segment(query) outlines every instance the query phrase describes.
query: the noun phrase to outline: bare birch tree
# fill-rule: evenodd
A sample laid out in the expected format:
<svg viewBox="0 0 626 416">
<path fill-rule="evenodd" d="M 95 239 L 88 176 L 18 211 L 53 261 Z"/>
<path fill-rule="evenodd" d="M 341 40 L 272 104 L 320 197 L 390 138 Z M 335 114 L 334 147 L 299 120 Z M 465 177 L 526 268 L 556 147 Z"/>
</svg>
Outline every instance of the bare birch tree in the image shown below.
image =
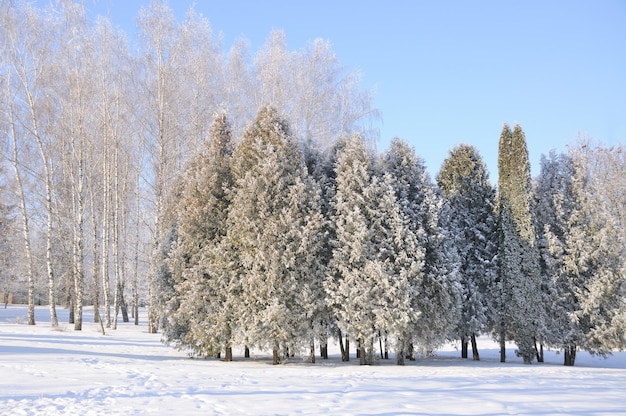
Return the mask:
<svg viewBox="0 0 626 416">
<path fill-rule="evenodd" d="M 208 130 L 212 111 L 208 111 L 214 103 L 209 93 L 217 89 L 212 85 L 220 71 L 216 67 L 217 57 L 213 56 L 217 50 L 212 44 L 211 32 L 207 21 L 190 12 L 182 25 L 177 24 L 172 11 L 164 1 L 155 1 L 149 6 L 141 10 L 138 22 L 144 45 L 144 53 L 141 63 L 144 69 L 141 75 L 141 88 L 145 106 L 140 116 L 145 143 L 152 170 L 149 175 L 154 201 L 153 250 L 150 279 L 155 279 L 158 270 L 159 246 L 163 237 L 162 220 L 167 192 L 175 176 L 190 153 L 202 140 Z M 149 332 L 156 332 L 159 320 L 158 301 L 155 290 L 157 282 L 153 280 L 149 286 Z"/>
<path fill-rule="evenodd" d="M 54 146 L 49 135 L 44 132 L 46 121 L 45 113 L 53 106 L 50 95 L 46 90 L 46 77 L 53 64 L 50 59 L 52 44 L 54 37 L 54 22 L 32 7 L 24 5 L 19 8 L 15 5 L 9 4 L 6 11 L 4 28 L 6 37 L 5 55 L 9 64 L 7 75 L 14 71 L 18 84 L 18 90 L 11 92 L 11 81 L 7 82 L 10 105 L 11 132 L 13 139 L 13 163 L 19 190 L 23 229 L 27 263 L 29 312 L 28 316 L 29 324 L 34 324 L 34 292 L 33 257 L 30 242 L 26 197 L 19 171 L 18 153 L 17 122 L 19 117 L 19 124 L 24 127 L 20 134 L 34 141 L 39 152 L 43 174 L 46 216 L 46 265 L 48 280 L 48 296 L 51 325 L 58 326 L 55 305 L 55 282 L 52 261 L 53 219 L 53 169 L 50 151 Z M 19 111 L 15 108 L 15 104 L 22 102 L 25 110 Z"/>
</svg>

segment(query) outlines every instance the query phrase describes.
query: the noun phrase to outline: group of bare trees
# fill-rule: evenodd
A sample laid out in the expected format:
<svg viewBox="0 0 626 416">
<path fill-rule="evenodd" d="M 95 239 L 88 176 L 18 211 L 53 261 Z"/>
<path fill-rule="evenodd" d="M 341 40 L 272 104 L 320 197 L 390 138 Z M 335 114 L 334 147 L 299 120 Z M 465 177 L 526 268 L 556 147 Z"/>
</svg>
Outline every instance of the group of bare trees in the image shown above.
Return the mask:
<svg viewBox="0 0 626 416">
<path fill-rule="evenodd" d="M 116 325 L 119 310 L 126 316 L 128 298 L 136 318 L 138 305 L 154 302 L 155 255 L 161 238 L 163 210 L 175 175 L 207 138 L 210 125 L 216 112 L 228 112 L 235 138 L 239 138 L 260 107 L 271 104 L 289 119 L 297 136 L 311 147 L 327 148 L 339 136 L 357 130 L 373 141 L 377 138 L 371 122 L 378 116 L 370 94 L 360 89 L 358 74 L 344 71 L 328 42 L 317 40 L 298 52 L 288 50 L 284 32 L 272 32 L 261 50 L 252 54 L 245 40 L 241 40 L 225 53 L 206 19 L 192 11 L 179 23 L 165 1 L 156 1 L 140 11 L 136 39 L 117 29 L 106 18 L 88 19 L 83 5 L 67 0 L 45 9 L 14 0 L 0 0 L 0 104 L 4 110 L 0 115 L 1 158 L 0 181 L 3 191 L 3 216 L 12 221 L 2 221 L 3 244 L 10 244 L 13 250 L 0 267 L 0 292 L 22 293 L 29 306 L 28 323 L 35 324 L 34 305 L 49 304 L 52 325 L 57 325 L 56 305 L 59 301 L 71 310 L 71 320 L 78 331 L 82 326 L 82 305 L 93 304 L 96 320 L 102 320 L 107 327 Z M 156 330 L 156 319 L 149 318 L 151 330 Z"/>
</svg>

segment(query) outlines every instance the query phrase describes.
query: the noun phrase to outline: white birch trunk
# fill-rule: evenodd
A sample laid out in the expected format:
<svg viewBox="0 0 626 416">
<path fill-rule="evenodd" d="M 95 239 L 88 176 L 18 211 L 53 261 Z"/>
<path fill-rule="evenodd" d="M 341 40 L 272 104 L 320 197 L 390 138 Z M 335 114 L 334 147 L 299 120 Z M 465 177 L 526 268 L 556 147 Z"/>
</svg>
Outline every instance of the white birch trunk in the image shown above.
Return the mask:
<svg viewBox="0 0 626 416">
<path fill-rule="evenodd" d="M 80 143 L 78 151 L 77 170 L 77 176 L 75 179 L 73 196 L 75 209 L 74 236 L 73 240 L 74 266 L 75 311 L 74 330 L 82 330 L 83 303 L 84 285 L 84 268 L 83 263 L 84 251 L 83 242 L 84 220 L 84 207 L 83 194 L 84 172 L 84 165 L 82 143 Z"/>
<path fill-rule="evenodd" d="M 114 149 L 113 164 L 113 172 L 114 176 L 113 189 L 113 202 L 114 206 L 113 211 L 113 227 L 112 246 L 114 266 L 114 310 L 113 329 L 117 329 L 117 324 L 120 305 L 120 300 L 122 295 L 120 291 L 121 287 L 120 272 L 119 247 L 119 233 L 120 209 L 119 202 L 120 198 L 119 189 L 119 158 L 118 154 L 119 150 L 117 142 Z"/>
<path fill-rule="evenodd" d="M 58 326 L 58 321 L 56 311 L 54 276 L 52 262 L 52 251 L 53 209 L 52 200 L 53 184 L 52 171 L 46 150 L 39 130 L 38 119 L 35 103 L 30 84 L 25 74 L 18 74 L 22 85 L 29 111 L 31 130 L 31 134 L 35 140 L 39 151 L 44 171 L 46 218 L 46 266 L 48 282 L 48 292 L 49 308 L 51 323 L 54 327 Z M 32 289 L 34 292 L 34 279 L 29 285 L 29 305 L 32 297 L 34 303 L 34 294 L 30 293 L 30 287 L 32 282 Z M 14 135 L 16 130 L 13 130 Z"/>
<path fill-rule="evenodd" d="M 136 226 L 134 246 L 134 265 L 132 287 L 132 303 L 134 322 L 135 325 L 139 325 L 139 317 L 138 315 L 139 303 L 138 280 L 139 264 L 140 229 L 140 204 L 139 171 L 137 171 L 136 178 L 135 201 L 136 207 Z"/>
<path fill-rule="evenodd" d="M 102 244 L 101 273 L 104 302 L 104 318 L 106 328 L 111 328 L 111 314 L 109 264 L 109 194 L 110 172 L 108 158 L 108 139 L 105 133 L 103 149 L 103 176 L 102 181 L 103 185 L 102 216 Z"/>
<path fill-rule="evenodd" d="M 98 323 L 101 322 L 99 308 L 100 310 L 100 288 L 98 275 L 100 268 L 99 250 L 98 243 L 98 226 L 97 211 L 95 202 L 95 198 L 93 186 L 93 181 L 91 181 L 90 192 L 89 190 L 91 208 L 92 236 L 92 250 L 93 264 L 92 262 L 93 270 L 93 285 L 94 283 L 93 294 L 94 323 Z"/>
<path fill-rule="evenodd" d="M 25 194 L 22 180 L 19 168 L 17 134 L 15 130 L 15 118 L 12 101 L 9 99 L 9 107 L 11 131 L 13 147 L 12 162 L 19 194 L 22 229 L 25 250 L 27 273 L 28 301 L 28 325 L 35 325 L 34 300 L 34 284 L 33 259 L 30 241 L 30 237 L 28 217 Z M 10 74 L 9 72 L 7 83 L 7 92 L 10 98 Z"/>
</svg>

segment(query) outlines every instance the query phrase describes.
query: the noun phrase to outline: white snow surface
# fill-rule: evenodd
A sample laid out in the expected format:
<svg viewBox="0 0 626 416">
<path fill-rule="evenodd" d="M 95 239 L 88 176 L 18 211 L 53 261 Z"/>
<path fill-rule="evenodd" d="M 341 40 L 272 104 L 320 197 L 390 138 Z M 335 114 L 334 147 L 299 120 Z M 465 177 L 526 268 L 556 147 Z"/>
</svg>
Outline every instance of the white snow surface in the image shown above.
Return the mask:
<svg viewBox="0 0 626 416">
<path fill-rule="evenodd" d="M 329 360 L 318 359 L 316 364 L 308 364 L 303 356 L 291 358 L 288 363 L 273 367 L 269 353 L 252 351 L 252 358 L 244 359 L 240 351 L 235 351 L 235 361 L 228 363 L 215 359 L 190 359 L 185 353 L 161 344 L 159 334 L 148 334 L 144 315 L 140 326 L 120 322 L 117 330 L 107 329 L 104 337 L 93 322 L 91 309 L 86 309 L 82 331 L 74 331 L 73 325 L 63 324 L 57 330 L 50 327 L 47 307 L 36 309 L 37 326 L 26 325 L 26 306 L 0 308 L 0 415 L 233 415 L 318 414 L 341 415 L 470 415 L 536 414 L 601 415 L 626 414 L 626 352 L 617 352 L 607 360 L 578 352 L 575 367 L 563 367 L 561 354 L 547 350 L 545 364 L 524 365 L 515 355 L 514 345 L 507 350 L 508 363 L 500 364 L 498 346 L 486 337 L 479 338 L 480 363 L 462 359 L 456 345 L 449 345 L 437 351 L 434 356 L 397 366 L 394 359 L 377 361 L 374 366 L 359 366 L 353 355 L 349 363 L 341 363 L 338 351 L 332 349 Z M 67 310 L 58 309 L 60 319 L 67 323 Z"/>
</svg>

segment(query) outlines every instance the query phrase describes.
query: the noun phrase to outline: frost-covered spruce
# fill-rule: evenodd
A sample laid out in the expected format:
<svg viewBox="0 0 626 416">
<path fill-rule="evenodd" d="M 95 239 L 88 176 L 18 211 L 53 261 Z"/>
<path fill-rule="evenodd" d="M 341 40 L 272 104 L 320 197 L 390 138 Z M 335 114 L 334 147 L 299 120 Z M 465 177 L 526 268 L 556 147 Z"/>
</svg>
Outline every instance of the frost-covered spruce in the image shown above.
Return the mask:
<svg viewBox="0 0 626 416">
<path fill-rule="evenodd" d="M 414 149 L 400 139 L 393 139 L 388 151 L 383 155 L 381 169 L 389 175 L 396 195 L 405 227 L 405 245 L 403 249 L 407 258 L 411 259 L 412 265 L 406 269 L 411 271 L 408 276 L 412 293 L 412 307 L 419 314 L 415 321 L 410 322 L 409 330 L 399 340 L 402 344 L 399 352 L 404 350 L 404 355 L 413 358 L 413 347 L 416 342 L 423 350 L 431 350 L 444 340 L 448 338 L 458 319 L 458 284 L 456 280 L 456 262 L 452 255 L 450 241 L 440 224 L 443 201 L 427 173 L 423 160 L 416 156 Z"/>
<path fill-rule="evenodd" d="M 500 297 L 497 307 L 499 323 L 497 333 L 501 348 L 501 362 L 506 360 L 504 345 L 506 339 L 513 339 L 518 347 L 518 354 L 523 357 L 525 363 L 531 363 L 536 355 L 535 341 L 543 318 L 541 303 L 539 261 L 539 254 L 536 241 L 529 158 L 524 133 L 519 125 L 515 125 L 513 132 L 506 123 L 502 131 L 499 144 L 498 169 L 499 173 L 498 186 L 499 237 L 498 274 Z"/>
<path fill-rule="evenodd" d="M 332 244 L 336 236 L 334 224 L 330 219 L 333 209 L 333 203 L 335 196 L 335 166 L 337 146 L 333 146 L 325 151 L 321 151 L 314 146 L 305 146 L 305 158 L 308 171 L 311 178 L 319 189 L 320 194 L 319 207 L 323 220 L 323 227 L 317 238 L 321 246 L 317 254 L 317 264 L 324 269 L 324 280 L 333 255 Z M 316 312 L 316 317 L 312 324 L 314 336 L 319 342 L 321 358 L 328 359 L 328 341 L 331 337 L 341 338 L 336 321 L 329 304 L 326 300 L 326 296 L 322 281 L 320 298 L 316 301 L 319 308 Z M 310 361 L 315 362 L 314 347 L 312 344 Z"/>
<path fill-rule="evenodd" d="M 437 177 L 438 186 L 443 190 L 447 198 L 451 214 L 448 227 L 455 240 L 455 245 L 460 261 L 459 276 L 462 293 L 461 317 L 455 334 L 461 339 L 462 351 L 462 358 L 467 358 L 469 341 L 471 341 L 474 361 L 479 359 L 476 341 L 476 336 L 493 325 L 493 286 L 495 281 L 497 249 L 495 201 L 495 191 L 490 183 L 487 168 L 476 148 L 469 145 L 459 145 L 449 152 L 449 157 L 445 160 Z"/>
<path fill-rule="evenodd" d="M 224 114 L 218 114 L 211 127 L 209 140 L 204 149 L 191 160 L 179 179 L 179 189 L 173 204 L 176 232 L 176 240 L 171 249 L 168 262 L 174 284 L 167 300 L 165 319 L 163 325 L 164 341 L 175 343 L 179 348 L 188 349 L 194 354 L 204 356 L 217 354 L 226 347 L 226 359 L 230 359 L 230 310 L 225 300 L 233 291 L 230 281 L 224 279 L 220 262 L 224 253 L 216 253 L 226 233 L 226 220 L 229 206 L 228 193 L 233 184 L 230 166 L 233 148 L 230 126 Z"/>
<path fill-rule="evenodd" d="M 333 245 L 333 256 L 331 262 L 331 270 L 325 285 L 328 298 L 341 330 L 356 339 L 362 347 L 371 350 L 362 357 L 367 363 L 367 358 L 372 358 L 373 341 L 376 334 L 374 306 L 378 300 L 375 292 L 376 282 L 369 279 L 366 273 L 373 274 L 377 271 L 370 263 L 371 254 L 368 213 L 371 202 L 366 199 L 367 189 L 370 185 L 373 169 L 372 156 L 358 134 L 348 139 L 340 139 L 337 145 L 336 176 L 336 190 L 332 219 L 336 233 L 336 238 Z"/>
<path fill-rule="evenodd" d="M 414 340 L 423 353 L 429 353 L 451 338 L 460 318 L 461 288 L 459 281 L 459 259 L 454 246 L 454 237 L 448 227 L 452 214 L 442 194 L 432 181 L 422 161 L 418 158 L 418 162 L 413 165 L 415 174 L 410 180 L 411 186 L 416 192 L 410 194 L 408 201 L 411 205 L 411 212 L 415 221 L 420 224 L 424 232 L 419 243 L 424 252 L 424 260 L 423 277 L 416 295 L 417 307 L 421 315 L 414 330 Z"/>
<path fill-rule="evenodd" d="M 539 330 L 540 343 L 553 347 L 569 350 L 578 344 L 577 335 L 572 330 L 572 312 L 578 308 L 575 293 L 576 289 L 562 273 L 564 258 L 567 251 L 566 238 L 574 203 L 572 184 L 573 174 L 573 165 L 571 157 L 551 151 L 548 156 L 542 155 L 540 173 L 534 183 L 534 195 L 536 203 L 537 237 L 540 259 L 542 302 L 545 318 Z"/>
<path fill-rule="evenodd" d="M 433 349 L 449 337 L 459 318 L 459 303 L 458 264 L 453 247 L 453 240 L 441 224 L 449 220 L 444 200 L 431 180 L 421 159 L 415 155 L 415 151 L 402 140 L 394 139 L 388 151 L 383 155 L 381 168 L 389 178 L 390 184 L 394 191 L 404 226 L 403 235 L 404 244 L 397 248 L 397 257 L 395 261 L 400 263 L 399 273 L 406 273 L 411 293 L 411 319 L 405 327 L 407 331 L 398 338 L 398 357 L 400 361 L 405 355 L 413 357 L 413 347 L 415 343 L 422 349 L 428 351 Z"/>
<path fill-rule="evenodd" d="M 372 222 L 370 240 L 373 246 L 373 266 L 380 271 L 376 273 L 380 280 L 378 289 L 379 293 L 379 306 L 376 312 L 376 326 L 381 334 L 385 334 L 389 339 L 394 340 L 398 364 L 402 365 L 413 328 L 419 324 L 420 316 L 416 295 L 419 291 L 422 277 L 424 252 L 419 245 L 416 237 L 407 226 L 407 219 L 396 196 L 395 178 L 387 172 L 373 177 L 367 196 L 374 202 L 370 215 Z"/>
<path fill-rule="evenodd" d="M 262 108 L 235 151 L 232 164 L 234 183 L 228 219 L 227 241 L 236 256 L 235 267 L 240 286 L 237 309 L 238 338 L 247 345 L 273 349 L 275 365 L 287 351 L 294 352 L 311 339 L 311 319 L 316 315 L 315 306 L 323 270 L 317 263 L 322 239 L 317 236 L 323 225 L 323 219 L 319 211 L 319 192 L 309 179 L 301 150 L 290 132 L 287 122 L 272 108 Z"/>
<path fill-rule="evenodd" d="M 573 293 L 574 308 L 569 310 L 568 316 L 572 322 L 565 347 L 565 365 L 574 365 L 576 349 L 581 348 L 594 354 L 605 355 L 610 354 L 613 349 L 624 348 L 625 321 L 624 302 L 625 286 L 624 277 L 626 270 L 624 238 L 604 203 L 594 193 L 591 169 L 593 162 L 587 159 L 585 153 L 573 149 L 572 154 L 574 170 L 572 185 L 573 204 L 565 238 L 565 248 L 560 278 L 570 285 Z"/>
<path fill-rule="evenodd" d="M 332 218 L 336 233 L 330 274 L 326 286 L 331 305 L 335 311 L 340 327 L 358 341 L 361 364 L 373 364 L 374 338 L 383 334 L 399 341 L 399 356 L 403 356 L 402 351 L 403 338 L 417 319 L 418 315 L 413 303 L 414 286 L 410 281 L 419 275 L 420 258 L 414 252 L 408 253 L 404 249 L 412 242 L 404 226 L 404 219 L 393 188 L 393 179 L 389 174 L 377 175 L 374 168 L 374 160 L 365 143 L 359 135 L 339 142 L 336 165 L 336 194 Z"/>
</svg>

